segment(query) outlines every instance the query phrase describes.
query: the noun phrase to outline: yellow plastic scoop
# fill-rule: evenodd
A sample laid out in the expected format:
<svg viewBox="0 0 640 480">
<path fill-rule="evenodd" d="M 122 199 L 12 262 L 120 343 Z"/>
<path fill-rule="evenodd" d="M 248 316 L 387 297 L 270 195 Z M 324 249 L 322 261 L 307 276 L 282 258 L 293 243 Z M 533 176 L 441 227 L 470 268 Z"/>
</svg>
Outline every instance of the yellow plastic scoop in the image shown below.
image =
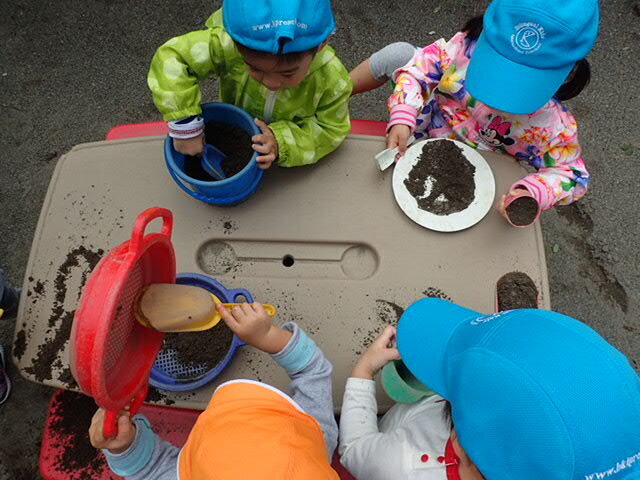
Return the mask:
<svg viewBox="0 0 640 480">
<path fill-rule="evenodd" d="M 216 305 L 222 303 L 220 299 L 205 289 L 193 286 L 174 284 L 153 284 L 146 287 L 139 298 L 135 311 L 136 318 L 142 325 L 163 332 L 190 332 L 210 329 L 219 323 L 221 316 L 217 310 Z M 269 316 L 274 316 L 277 310 L 271 305 L 263 305 Z M 223 303 L 228 309 L 241 304 L 237 303 Z"/>
</svg>

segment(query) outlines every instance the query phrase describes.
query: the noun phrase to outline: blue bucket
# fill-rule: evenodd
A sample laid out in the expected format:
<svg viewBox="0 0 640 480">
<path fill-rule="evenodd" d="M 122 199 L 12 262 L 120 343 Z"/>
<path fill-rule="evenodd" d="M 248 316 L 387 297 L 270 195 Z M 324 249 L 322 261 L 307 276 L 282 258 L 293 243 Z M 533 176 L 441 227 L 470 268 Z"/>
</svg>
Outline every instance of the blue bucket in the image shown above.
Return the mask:
<svg viewBox="0 0 640 480">
<path fill-rule="evenodd" d="M 167 136 L 164 143 L 165 159 L 169 172 L 176 183 L 188 194 L 206 203 L 218 205 L 233 205 L 244 201 L 256 191 L 263 176 L 263 170 L 259 168 L 256 159 L 259 154 L 255 153 L 243 169 L 235 175 L 226 179 L 218 181 L 204 181 L 193 178 L 184 172 L 186 156 L 175 151 L 172 138 Z M 247 112 L 233 105 L 216 102 L 201 105 L 205 124 L 212 121 L 222 122 L 243 128 L 251 136 L 261 133 L 253 119 Z"/>
<path fill-rule="evenodd" d="M 175 350 L 161 350 L 151 371 L 149 384 L 163 390 L 179 392 L 195 390 L 213 381 L 230 363 L 238 348 L 246 344 L 240 340 L 234 334 L 232 342 L 224 359 L 208 371 L 206 365 L 194 365 L 186 366 L 177 361 Z M 177 276 L 177 283 L 204 288 L 214 294 L 224 303 L 236 303 L 239 296 L 244 296 L 247 302 L 253 302 L 253 298 L 247 290 L 241 289 L 228 289 L 211 277 L 195 273 L 182 273 Z"/>
</svg>

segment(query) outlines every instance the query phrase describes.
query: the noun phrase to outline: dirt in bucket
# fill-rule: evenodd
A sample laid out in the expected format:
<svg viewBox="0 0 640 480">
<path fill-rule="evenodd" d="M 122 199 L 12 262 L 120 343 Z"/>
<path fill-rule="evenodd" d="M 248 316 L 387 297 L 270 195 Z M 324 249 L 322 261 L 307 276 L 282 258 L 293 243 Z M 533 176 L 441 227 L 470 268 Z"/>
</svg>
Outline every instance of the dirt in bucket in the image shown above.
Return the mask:
<svg viewBox="0 0 640 480">
<path fill-rule="evenodd" d="M 69 391 L 64 391 L 57 396 L 52 406 L 53 416 L 50 426 L 58 446 L 63 448 L 56 448 L 56 456 L 53 463 L 57 470 L 64 473 L 69 480 L 89 480 L 103 477 L 103 472 L 107 467 L 106 459 L 99 450 L 93 448 L 89 440 L 88 432 L 92 417 L 97 409 L 95 402 L 89 397 Z"/>
<path fill-rule="evenodd" d="M 516 199 L 507 207 L 506 212 L 511 222 L 517 226 L 526 226 L 531 224 L 535 219 L 538 212 L 538 203 L 534 198 L 526 196 L 524 197 L 520 197 Z"/>
<path fill-rule="evenodd" d="M 227 177 L 235 175 L 243 169 L 252 157 L 254 152 L 252 146 L 251 136 L 242 128 L 237 126 L 221 122 L 210 122 L 205 125 L 205 137 L 206 143 L 215 146 L 227 156 L 221 164 L 223 170 Z M 215 181 L 201 166 L 201 157 L 186 156 L 184 170 L 187 175 L 195 179 L 205 181 Z"/>
<path fill-rule="evenodd" d="M 176 333 L 166 334 L 164 339 L 163 350 L 171 349 L 175 351 L 177 361 L 185 367 L 190 368 L 205 367 L 207 371 L 212 369 L 226 357 L 233 340 L 233 333 L 222 320 L 217 325 L 208 330 L 198 332 Z M 185 374 L 178 377 L 181 378 L 191 378 L 193 374 Z"/>
<path fill-rule="evenodd" d="M 405 186 L 411 195 L 415 198 L 419 208 L 434 214 L 442 216 L 465 210 L 475 198 L 475 168 L 465 157 L 459 146 L 448 140 L 425 142 L 422 153 L 404 181 Z"/>
<path fill-rule="evenodd" d="M 510 272 L 500 278 L 497 285 L 498 311 L 527 308 L 538 308 L 538 290 L 532 279 L 526 274 L 522 272 Z"/>
</svg>

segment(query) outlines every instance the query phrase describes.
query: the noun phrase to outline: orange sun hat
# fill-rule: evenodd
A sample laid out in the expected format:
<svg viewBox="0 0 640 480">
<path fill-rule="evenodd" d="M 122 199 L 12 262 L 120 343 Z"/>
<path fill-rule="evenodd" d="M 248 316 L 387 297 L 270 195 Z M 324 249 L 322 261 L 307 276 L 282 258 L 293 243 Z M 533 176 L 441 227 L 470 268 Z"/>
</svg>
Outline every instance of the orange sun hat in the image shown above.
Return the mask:
<svg viewBox="0 0 640 480">
<path fill-rule="evenodd" d="M 312 416 L 306 413 L 290 398 L 275 388 L 256 382 L 241 380 L 226 383 L 220 386 L 213 396 L 207 408 L 199 417 L 180 455 L 179 467 L 180 480 L 217 480 L 247 478 L 254 480 L 271 479 L 339 480 L 338 476 L 329 463 L 323 434 L 319 424 Z"/>
</svg>

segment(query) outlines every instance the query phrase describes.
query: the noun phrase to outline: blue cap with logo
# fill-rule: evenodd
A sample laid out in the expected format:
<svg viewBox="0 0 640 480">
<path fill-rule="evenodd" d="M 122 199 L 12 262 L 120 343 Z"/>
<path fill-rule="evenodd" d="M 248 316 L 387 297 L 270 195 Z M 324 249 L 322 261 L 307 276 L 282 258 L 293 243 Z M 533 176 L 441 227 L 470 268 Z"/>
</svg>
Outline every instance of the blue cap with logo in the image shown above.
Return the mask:
<svg viewBox="0 0 640 480">
<path fill-rule="evenodd" d="M 403 362 L 418 379 L 451 402 L 453 420 L 462 446 L 488 480 L 640 480 L 640 379 L 625 356 L 589 327 L 579 321 L 555 312 L 540 310 L 516 310 L 484 315 L 441 299 L 429 298 L 416 301 L 403 314 L 398 325 L 397 342 Z"/>
<path fill-rule="evenodd" d="M 471 95 L 495 109 L 514 114 L 526 114 L 535 112 L 549 101 L 564 82 L 578 60 L 585 58 L 594 45 L 598 33 L 599 19 L 598 0 L 493 0 L 484 16 L 484 27 L 470 61 L 466 79 L 466 86 Z"/>
<path fill-rule="evenodd" d="M 322 44 L 335 30 L 335 22 L 330 0 L 262 0 L 253 2 L 246 0 L 223 0 L 223 20 L 225 29 L 235 41 L 251 49 L 277 54 L 306 51 Z"/>
</svg>

